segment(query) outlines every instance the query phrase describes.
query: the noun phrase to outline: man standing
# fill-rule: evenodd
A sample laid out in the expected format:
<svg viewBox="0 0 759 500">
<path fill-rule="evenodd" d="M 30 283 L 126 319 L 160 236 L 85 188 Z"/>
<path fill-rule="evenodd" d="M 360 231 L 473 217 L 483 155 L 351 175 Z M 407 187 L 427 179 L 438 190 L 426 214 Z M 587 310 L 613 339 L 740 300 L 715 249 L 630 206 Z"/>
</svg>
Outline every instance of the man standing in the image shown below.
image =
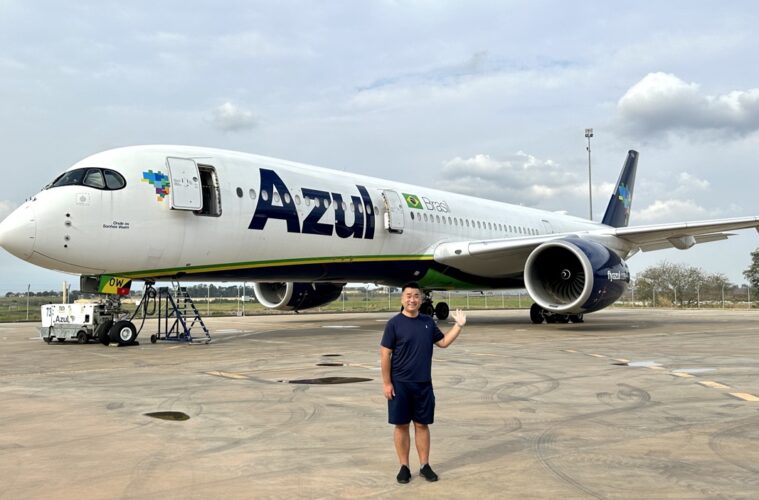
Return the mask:
<svg viewBox="0 0 759 500">
<path fill-rule="evenodd" d="M 422 291 L 417 283 L 408 283 L 402 287 L 401 301 L 403 308 L 401 312 L 389 320 L 385 328 L 380 348 L 384 395 L 388 401 L 389 423 L 394 424 L 394 443 L 401 466 L 397 479 L 399 483 L 408 483 L 411 477 L 409 466 L 410 434 L 410 421 L 414 422 L 416 446 L 421 468 L 419 473 L 429 481 L 436 481 L 438 477 L 429 465 L 430 437 L 429 425 L 434 421 L 435 398 L 431 378 L 433 344 L 445 349 L 457 338 L 466 322 L 466 315 L 458 309 L 452 315 L 455 325 L 444 335 L 431 317 L 418 313 L 422 302 Z"/>
</svg>

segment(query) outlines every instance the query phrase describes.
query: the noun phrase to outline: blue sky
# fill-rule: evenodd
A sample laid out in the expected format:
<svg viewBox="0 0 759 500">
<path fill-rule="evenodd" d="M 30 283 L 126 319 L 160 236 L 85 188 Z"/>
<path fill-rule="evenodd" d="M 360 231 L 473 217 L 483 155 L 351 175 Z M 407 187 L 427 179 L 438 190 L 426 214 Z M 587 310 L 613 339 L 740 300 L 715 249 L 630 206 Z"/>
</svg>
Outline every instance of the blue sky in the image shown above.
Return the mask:
<svg viewBox="0 0 759 500">
<path fill-rule="evenodd" d="M 572 2 L 434 2 L 430 1 L 302 2 L 141 2 L 75 1 L 69 2 L 0 0 L 0 134 L 4 151 L 4 182 L 0 184 L 0 217 L 8 213 L 64 169 L 85 156 L 111 147 L 148 143 L 190 144 L 241 150 L 585 216 L 587 212 L 587 158 L 584 128 L 593 127 L 594 216 L 600 218 L 628 149 L 638 149 L 640 157 L 631 224 L 759 215 L 755 175 L 759 144 L 759 66 L 753 62 L 759 49 L 757 6 L 752 2 Z M 722 273 L 738 284 L 759 238 L 752 230 L 731 239 L 682 251 L 656 252 L 633 257 L 629 263 L 633 274 L 664 259 Z M 3 252 L 0 256 L 0 290 L 58 288 L 65 276 L 28 265 Z"/>
</svg>

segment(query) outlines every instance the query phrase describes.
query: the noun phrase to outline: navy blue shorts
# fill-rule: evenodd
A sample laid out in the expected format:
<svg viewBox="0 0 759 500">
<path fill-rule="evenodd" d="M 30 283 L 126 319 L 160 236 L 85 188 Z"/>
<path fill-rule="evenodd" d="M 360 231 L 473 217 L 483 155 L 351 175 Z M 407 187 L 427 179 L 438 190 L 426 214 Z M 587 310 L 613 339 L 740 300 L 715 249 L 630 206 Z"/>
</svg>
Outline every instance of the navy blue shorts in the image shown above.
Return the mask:
<svg viewBox="0 0 759 500">
<path fill-rule="evenodd" d="M 395 397 L 388 401 L 388 419 L 390 424 L 399 425 L 409 424 L 412 420 L 417 423 L 422 424 L 432 424 L 434 420 L 435 400 L 432 383 L 430 382 L 395 382 L 394 380 L 393 385 L 395 393 Z"/>
</svg>

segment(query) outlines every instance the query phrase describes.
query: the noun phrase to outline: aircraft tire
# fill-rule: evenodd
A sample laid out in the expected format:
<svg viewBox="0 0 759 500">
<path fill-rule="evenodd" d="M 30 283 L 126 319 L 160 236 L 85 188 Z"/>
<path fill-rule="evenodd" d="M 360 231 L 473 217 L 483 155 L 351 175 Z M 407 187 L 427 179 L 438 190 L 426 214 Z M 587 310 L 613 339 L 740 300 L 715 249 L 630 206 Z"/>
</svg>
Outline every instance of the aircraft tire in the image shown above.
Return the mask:
<svg viewBox="0 0 759 500">
<path fill-rule="evenodd" d="M 109 334 L 111 342 L 116 342 L 120 345 L 128 345 L 133 343 L 136 339 L 137 335 L 136 328 L 132 322 L 124 320 L 115 323 L 111 328 Z"/>
<path fill-rule="evenodd" d="M 431 316 L 433 315 L 435 311 L 431 303 L 427 302 L 424 302 L 420 307 L 419 311 L 423 314 Z"/>
<path fill-rule="evenodd" d="M 583 315 L 581 312 L 580 314 L 574 315 L 570 315 L 569 318 L 572 323 L 582 323 L 584 322 Z"/>
<path fill-rule="evenodd" d="M 537 304 L 533 304 L 530 308 L 530 317 L 531 321 L 535 324 L 539 324 L 543 323 L 544 319 L 542 308 Z"/>
<path fill-rule="evenodd" d="M 445 320 L 449 317 L 450 309 L 446 302 L 439 302 L 434 309 L 436 317 L 440 320 Z"/>
<path fill-rule="evenodd" d="M 109 345 L 110 341 L 110 337 L 109 333 L 111 328 L 113 325 L 113 320 L 108 320 L 99 324 L 94 333 L 94 336 L 104 345 Z"/>
</svg>

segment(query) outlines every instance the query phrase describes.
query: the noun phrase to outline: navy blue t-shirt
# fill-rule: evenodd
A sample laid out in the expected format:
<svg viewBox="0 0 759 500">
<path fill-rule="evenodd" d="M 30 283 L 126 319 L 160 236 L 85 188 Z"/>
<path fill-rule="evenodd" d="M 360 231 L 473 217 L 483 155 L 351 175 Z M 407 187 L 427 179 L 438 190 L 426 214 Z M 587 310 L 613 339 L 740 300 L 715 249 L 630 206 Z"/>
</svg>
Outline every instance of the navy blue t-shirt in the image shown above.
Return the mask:
<svg viewBox="0 0 759 500">
<path fill-rule="evenodd" d="M 420 314 L 414 319 L 399 313 L 387 322 L 380 345 L 393 351 L 391 362 L 391 376 L 393 381 L 414 382 L 431 382 L 432 353 L 434 344 L 445 337 L 431 316 Z"/>
</svg>

